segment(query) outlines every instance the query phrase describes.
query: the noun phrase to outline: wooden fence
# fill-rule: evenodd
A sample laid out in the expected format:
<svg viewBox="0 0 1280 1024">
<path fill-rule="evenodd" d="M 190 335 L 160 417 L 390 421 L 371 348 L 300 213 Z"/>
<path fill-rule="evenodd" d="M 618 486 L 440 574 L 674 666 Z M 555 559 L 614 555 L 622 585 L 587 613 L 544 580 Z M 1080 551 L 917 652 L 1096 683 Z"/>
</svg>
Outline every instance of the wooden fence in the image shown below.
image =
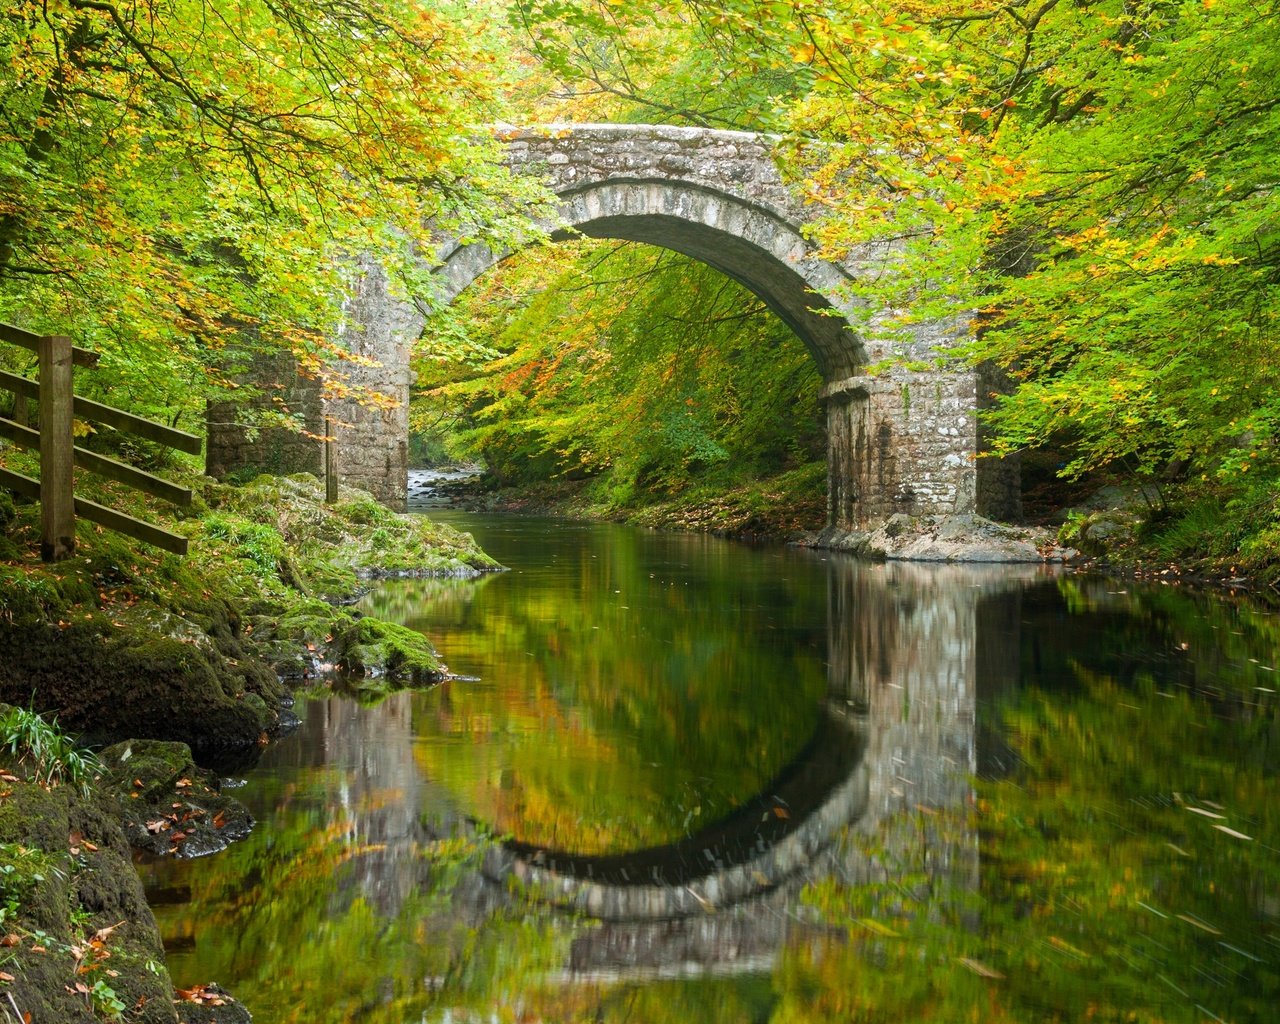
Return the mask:
<svg viewBox="0 0 1280 1024">
<path fill-rule="evenodd" d="M 56 561 L 74 554 L 76 515 L 179 555 L 187 554 L 188 539 L 74 494 L 73 471 L 76 466 L 185 507 L 191 502 L 191 491 L 113 459 L 74 445 L 73 419 L 97 421 L 163 445 L 198 455 L 202 449 L 200 437 L 73 395 L 73 366 L 92 368 L 98 364 L 98 354 L 75 346 L 68 337 L 38 335 L 0 322 L 0 340 L 38 353 L 38 381 L 0 371 L 0 387 L 15 394 L 15 417 L 0 417 L 0 436 L 20 446 L 40 451 L 40 480 L 0 468 L 0 486 L 41 502 L 42 534 L 41 554 L 44 561 Z M 27 401 L 38 402 L 38 431 L 26 424 Z"/>
</svg>

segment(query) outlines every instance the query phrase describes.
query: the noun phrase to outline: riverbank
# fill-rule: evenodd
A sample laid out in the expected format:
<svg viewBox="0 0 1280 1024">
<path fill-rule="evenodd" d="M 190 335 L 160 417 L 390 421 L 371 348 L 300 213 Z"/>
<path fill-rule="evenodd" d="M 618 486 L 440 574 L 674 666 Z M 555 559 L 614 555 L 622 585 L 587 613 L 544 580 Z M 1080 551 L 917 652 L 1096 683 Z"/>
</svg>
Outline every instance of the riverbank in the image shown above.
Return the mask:
<svg viewBox="0 0 1280 1024">
<path fill-rule="evenodd" d="M 688 488 L 677 494 L 664 496 L 650 495 L 641 503 L 632 496 L 624 500 L 613 500 L 592 487 L 592 481 L 549 481 L 513 488 L 487 487 L 480 469 L 461 481 L 454 473 L 445 494 L 455 506 L 477 511 L 532 515 L 552 515 L 565 518 L 624 523 L 661 529 L 694 531 L 747 540 L 787 541 L 803 533 L 819 530 L 826 522 L 825 464 L 811 463 L 787 473 L 725 489 L 714 487 Z"/>
<path fill-rule="evenodd" d="M 37 560 L 38 517 L 35 508 L 0 499 L 0 587 L 5 595 L 0 616 L 0 700 L 57 714 L 63 727 L 102 743 L 134 735 L 185 742 L 204 760 L 245 757 L 287 722 L 288 686 L 335 670 L 388 683 L 420 684 L 440 680 L 446 670 L 425 638 L 411 630 L 358 615 L 347 607 L 369 577 L 391 575 L 472 575 L 500 568 L 467 537 L 418 517 L 396 516 L 363 492 L 344 489 L 334 507 L 325 507 L 320 483 L 306 475 L 261 479 L 241 488 L 196 480 L 197 499 L 186 517 L 170 525 L 191 539 L 188 559 L 137 550 L 126 539 L 80 524 L 75 557 L 48 567 Z"/>
<path fill-rule="evenodd" d="M 470 537 L 416 516 L 395 515 L 363 492 L 343 489 L 335 506 L 325 506 L 322 485 L 305 474 L 233 487 L 202 478 L 186 481 L 197 494 L 191 508 L 164 524 L 191 539 L 186 560 L 145 549 L 81 521 L 75 557 L 49 566 L 39 562 L 39 509 L 0 492 L 0 700 L 27 721 L 58 721 L 57 734 L 111 747 L 75 783 L 36 768 L 48 743 L 24 746 L 16 734 L 3 736 L 0 781 L 0 1006 L 19 1020 L 72 1022 L 114 1019 L 195 1024 L 249 1019 L 215 988 L 175 994 L 163 966 L 163 950 L 129 855 L 131 846 L 169 857 L 211 852 L 249 831 L 247 813 L 218 792 L 218 775 L 196 765 L 226 770 L 252 763 L 270 737 L 291 726 L 292 689 L 340 679 L 366 697 L 440 681 L 448 671 L 427 639 L 415 630 L 358 613 L 349 606 L 372 578 L 383 576 L 469 576 L 501 569 Z M 156 509 L 126 508 L 155 519 Z"/>
<path fill-rule="evenodd" d="M 585 482 L 552 482 L 516 490 L 469 489 L 452 476 L 451 493 L 461 508 L 517 514 L 546 514 L 581 520 L 618 522 L 663 529 L 695 531 L 750 541 L 766 541 L 843 551 L 865 558 L 931 562 L 1018 563 L 1071 562 L 1080 552 L 1058 541 L 1056 531 L 1046 526 L 1009 526 L 971 515 L 914 517 L 897 514 L 873 530 L 842 530 L 826 526 L 825 465 L 815 463 L 776 477 L 741 485 L 725 492 L 690 489 L 677 495 L 644 502 L 612 502 L 600 498 Z"/>
<path fill-rule="evenodd" d="M 161 938 L 133 862 L 134 850 L 145 849 L 156 855 L 195 856 L 218 850 L 248 834 L 253 822 L 241 804 L 222 793 L 216 774 L 196 767 L 185 744 L 126 740 L 97 756 L 78 749 L 61 730 L 23 709 L 0 703 L 0 889 L 0 990 L 5 1010 L 0 1019 L 92 1024 L 109 1019 L 143 1024 L 246 1024 L 252 1017 L 233 997 L 212 985 L 177 991 L 167 971 Z"/>
</svg>

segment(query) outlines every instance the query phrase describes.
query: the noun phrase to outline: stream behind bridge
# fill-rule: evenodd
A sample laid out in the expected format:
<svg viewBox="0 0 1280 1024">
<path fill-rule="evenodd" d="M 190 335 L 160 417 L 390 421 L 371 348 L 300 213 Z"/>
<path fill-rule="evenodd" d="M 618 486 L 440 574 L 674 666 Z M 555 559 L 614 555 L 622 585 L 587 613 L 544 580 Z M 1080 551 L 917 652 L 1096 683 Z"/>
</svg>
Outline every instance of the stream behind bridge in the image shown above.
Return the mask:
<svg viewBox="0 0 1280 1024">
<path fill-rule="evenodd" d="M 443 513 L 512 570 L 477 580 L 389 581 L 365 598 L 365 609 L 429 634 L 458 679 L 373 702 L 338 696 L 299 701 L 300 730 L 274 743 L 237 793 L 259 821 L 250 839 L 206 860 L 140 865 L 180 987 L 216 980 L 248 1003 L 258 1023 L 518 1021 L 720 1022 L 1040 1020 L 1272 1021 L 1280 998 L 1280 737 L 1276 706 L 1280 621 L 1249 604 L 1019 567 L 868 565 L 831 555 L 620 527 Z"/>
</svg>

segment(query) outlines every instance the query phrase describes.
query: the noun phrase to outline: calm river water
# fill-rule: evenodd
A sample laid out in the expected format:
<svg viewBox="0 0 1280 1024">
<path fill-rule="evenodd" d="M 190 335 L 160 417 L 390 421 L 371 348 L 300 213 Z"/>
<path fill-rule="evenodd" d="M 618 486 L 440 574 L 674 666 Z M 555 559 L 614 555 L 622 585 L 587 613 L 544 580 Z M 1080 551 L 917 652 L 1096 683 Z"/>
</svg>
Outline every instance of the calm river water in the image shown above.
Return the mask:
<svg viewBox="0 0 1280 1024">
<path fill-rule="evenodd" d="M 367 1022 L 905 1022 L 1013 1021 L 1270 1022 L 1280 1020 L 1280 716 L 1276 713 L 1280 618 L 1244 604 L 1021 567 L 970 568 L 859 564 L 843 557 L 617 527 L 444 513 L 512 571 L 472 581 L 395 581 L 368 595 L 366 609 L 427 633 L 459 680 L 370 704 L 339 696 L 299 701 L 300 731 L 273 744 L 238 794 L 259 821 L 250 839 L 212 858 L 141 866 L 180 987 L 216 980 L 249 1004 L 257 1024 Z"/>
</svg>

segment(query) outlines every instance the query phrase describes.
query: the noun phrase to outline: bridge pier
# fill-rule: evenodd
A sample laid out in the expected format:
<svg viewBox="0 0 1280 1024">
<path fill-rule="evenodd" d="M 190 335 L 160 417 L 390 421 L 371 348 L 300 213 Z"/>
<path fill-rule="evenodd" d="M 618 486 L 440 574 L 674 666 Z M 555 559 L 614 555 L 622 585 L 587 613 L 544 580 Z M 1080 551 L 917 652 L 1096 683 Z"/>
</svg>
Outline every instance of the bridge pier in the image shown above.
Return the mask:
<svg viewBox="0 0 1280 1024">
<path fill-rule="evenodd" d="M 324 474 L 323 437 L 326 419 L 331 420 L 336 452 L 337 473 L 342 484 L 366 490 L 388 507 L 404 512 L 407 500 L 408 403 L 412 378 L 410 362 L 411 348 L 421 335 L 425 318 L 416 304 L 397 292 L 383 267 L 366 257 L 353 261 L 347 270 L 343 316 L 335 340 L 354 358 L 333 370 L 330 384 L 302 375 L 294 358 L 286 353 L 256 358 L 240 376 L 263 393 L 246 403 L 212 402 L 207 409 L 206 473 L 221 478 L 230 475 L 313 473 Z M 294 417 L 297 429 L 275 427 L 253 430 L 246 424 L 247 409 Z M 352 398 L 352 390 L 364 390 L 373 401 Z"/>
<path fill-rule="evenodd" d="M 992 386 L 987 373 L 963 367 L 949 370 L 895 371 L 878 377 L 856 376 L 829 383 L 824 389 L 828 436 L 828 526 L 840 530 L 859 530 L 899 513 L 914 516 L 976 514 L 1003 521 L 1018 519 L 1021 512 L 1017 464 L 984 456 L 987 444 L 977 415 Z"/>
</svg>

